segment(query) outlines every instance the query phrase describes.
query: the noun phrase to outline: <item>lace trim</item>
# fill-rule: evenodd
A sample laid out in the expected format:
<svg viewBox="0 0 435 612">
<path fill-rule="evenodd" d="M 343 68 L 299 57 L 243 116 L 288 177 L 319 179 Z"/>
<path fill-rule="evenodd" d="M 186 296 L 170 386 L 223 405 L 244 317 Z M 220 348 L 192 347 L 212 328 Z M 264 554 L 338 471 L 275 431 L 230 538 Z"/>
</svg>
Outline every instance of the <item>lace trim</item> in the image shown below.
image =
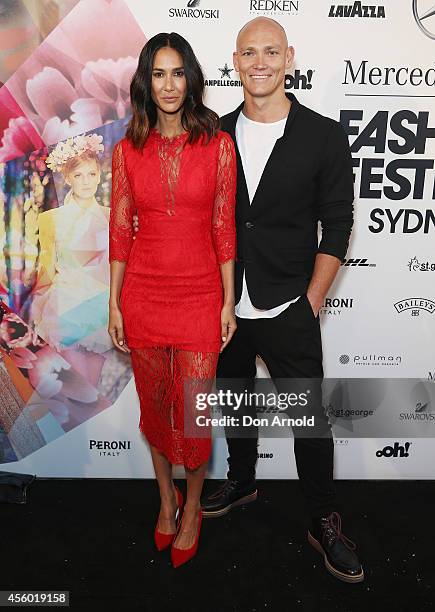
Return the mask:
<svg viewBox="0 0 435 612">
<path fill-rule="evenodd" d="M 199 414 L 206 414 L 207 411 L 196 412 L 196 393 L 208 393 L 211 389 L 216 370 L 219 353 L 186 351 L 170 347 L 154 347 L 131 350 L 132 363 L 137 391 L 140 399 L 140 415 L 139 428 L 150 444 L 162 452 L 172 464 L 183 464 L 189 469 L 194 469 L 208 460 L 211 452 L 211 430 L 195 426 L 195 417 Z M 201 429 L 201 437 L 193 437 Z"/>
<path fill-rule="evenodd" d="M 175 213 L 175 195 L 178 179 L 180 167 L 181 157 L 188 134 L 184 133 L 173 137 L 162 136 L 154 127 L 152 133 L 158 140 L 157 148 L 160 165 L 160 173 L 161 181 L 164 191 L 164 195 L 166 203 L 166 213 L 172 217 Z"/>
<path fill-rule="evenodd" d="M 115 145 L 112 156 L 112 181 L 111 206 L 109 224 L 109 262 L 116 261 L 124 262 L 128 260 L 129 255 L 133 241 L 133 218 L 134 204 L 130 185 L 127 174 L 121 141 Z"/>
<path fill-rule="evenodd" d="M 212 223 L 215 248 L 219 264 L 225 263 L 236 258 L 235 204 L 236 192 L 236 162 L 235 151 L 233 142 L 228 134 L 222 133 L 219 145 L 217 179 Z"/>
</svg>

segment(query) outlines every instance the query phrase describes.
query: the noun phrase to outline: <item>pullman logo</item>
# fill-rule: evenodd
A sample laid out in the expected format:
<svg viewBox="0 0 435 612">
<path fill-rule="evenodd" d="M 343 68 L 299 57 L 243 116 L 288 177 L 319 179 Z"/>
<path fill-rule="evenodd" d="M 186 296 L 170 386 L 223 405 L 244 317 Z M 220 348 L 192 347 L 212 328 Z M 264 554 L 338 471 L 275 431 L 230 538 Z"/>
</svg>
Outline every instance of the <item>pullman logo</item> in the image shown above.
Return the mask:
<svg viewBox="0 0 435 612">
<path fill-rule="evenodd" d="M 399 314 L 407 310 L 411 310 L 411 316 L 419 316 L 422 309 L 432 315 L 435 311 L 435 303 L 433 300 L 422 298 L 408 298 L 395 303 L 394 307 Z"/>
<path fill-rule="evenodd" d="M 295 89 L 296 90 L 300 89 L 303 90 L 312 90 L 312 78 L 315 70 L 308 69 L 305 74 L 298 69 L 294 70 L 294 75 L 286 75 L 284 83 L 285 90 Z"/>
<path fill-rule="evenodd" d="M 341 266 L 350 267 L 376 267 L 377 263 L 366 263 L 368 262 L 367 258 L 350 258 L 348 259 L 344 259 L 342 263 L 341 262 Z"/>
<path fill-rule="evenodd" d="M 131 450 L 131 440 L 100 440 L 90 439 L 89 442 L 89 449 L 95 451 L 93 450 L 98 450 L 100 456 L 119 456 L 121 450 Z"/>
<path fill-rule="evenodd" d="M 382 449 L 376 451 L 376 457 L 383 457 L 388 458 L 393 457 L 397 458 L 402 457 L 409 457 L 409 450 L 411 443 L 407 441 L 404 445 L 400 445 L 399 442 L 395 442 L 393 446 L 386 446 Z"/>
<path fill-rule="evenodd" d="M 356 1 L 352 4 L 342 5 L 331 5 L 328 17 L 336 17 L 353 18 L 357 17 L 362 18 L 385 18 L 385 7 L 382 5 L 364 5 L 361 1 Z"/>
<path fill-rule="evenodd" d="M 242 84 L 240 80 L 236 80 L 231 79 L 231 73 L 235 70 L 229 67 L 226 62 L 223 67 L 218 69 L 221 73 L 221 79 L 209 79 L 205 80 L 205 85 L 209 87 L 221 86 L 226 87 L 242 87 Z"/>
<path fill-rule="evenodd" d="M 435 263 L 433 262 L 431 263 L 427 261 L 423 262 L 419 262 L 419 261 L 415 255 L 408 263 L 407 266 L 410 272 L 411 271 L 420 271 L 425 272 L 430 271 L 434 272 L 435 270 Z"/>
<path fill-rule="evenodd" d="M 187 8 L 169 8 L 169 17 L 195 19 L 219 19 L 219 9 L 206 9 L 198 8 L 202 0 L 189 0 L 187 3 Z"/>
<path fill-rule="evenodd" d="M 339 357 L 339 363 L 342 365 L 346 365 L 352 361 L 354 365 L 371 366 L 397 366 L 402 364 L 402 356 L 398 355 L 376 354 L 359 354 L 351 356 L 344 354 Z"/>
<path fill-rule="evenodd" d="M 260 15 L 278 15 L 276 14 L 288 15 L 297 14 L 300 7 L 300 0 L 250 0 L 250 10 L 251 14 Z"/>
</svg>

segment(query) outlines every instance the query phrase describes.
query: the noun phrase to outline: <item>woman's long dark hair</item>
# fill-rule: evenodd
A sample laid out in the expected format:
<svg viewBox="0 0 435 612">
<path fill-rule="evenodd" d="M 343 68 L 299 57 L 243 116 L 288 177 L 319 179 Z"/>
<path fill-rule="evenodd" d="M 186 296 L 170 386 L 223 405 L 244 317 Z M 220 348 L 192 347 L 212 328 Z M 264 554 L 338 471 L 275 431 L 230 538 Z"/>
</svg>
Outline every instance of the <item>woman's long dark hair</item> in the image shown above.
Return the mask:
<svg viewBox="0 0 435 612">
<path fill-rule="evenodd" d="M 220 123 L 218 115 L 203 104 L 204 78 L 200 65 L 189 43 L 180 35 L 176 33 L 159 33 L 151 38 L 143 48 L 140 54 L 137 68 L 130 85 L 130 95 L 133 115 L 127 127 L 126 136 L 138 150 L 142 148 L 151 130 L 156 124 L 157 116 L 156 106 L 151 96 L 151 82 L 155 55 L 161 48 L 169 47 L 177 51 L 182 58 L 187 86 L 187 92 L 182 111 L 182 126 L 189 134 L 188 142 L 193 143 L 205 135 L 207 143 L 215 135 L 219 128 Z"/>
</svg>

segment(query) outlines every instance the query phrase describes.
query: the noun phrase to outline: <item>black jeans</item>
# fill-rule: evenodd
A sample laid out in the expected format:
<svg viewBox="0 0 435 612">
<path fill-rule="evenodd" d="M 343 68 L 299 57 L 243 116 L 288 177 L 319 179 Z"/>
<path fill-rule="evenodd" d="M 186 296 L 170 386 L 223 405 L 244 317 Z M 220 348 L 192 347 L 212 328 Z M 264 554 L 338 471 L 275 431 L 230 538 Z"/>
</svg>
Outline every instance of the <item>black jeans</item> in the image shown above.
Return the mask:
<svg viewBox="0 0 435 612">
<path fill-rule="evenodd" d="M 237 318 L 238 328 L 231 342 L 220 356 L 217 369 L 217 387 L 222 379 L 236 379 L 240 389 L 252 390 L 256 373 L 256 355 L 261 356 L 278 391 L 283 379 L 315 379 L 320 383 L 323 378 L 322 349 L 319 317 L 315 317 L 307 297 L 303 295 L 296 303 L 292 304 L 277 317 L 266 319 L 247 319 Z M 337 509 L 335 489 L 333 479 L 333 464 L 334 444 L 331 429 L 326 416 L 319 410 L 318 414 L 322 415 L 322 437 L 307 437 L 294 435 L 294 448 L 297 470 L 303 494 L 311 517 L 325 516 Z M 227 437 L 229 456 L 228 461 L 229 465 L 228 478 L 243 481 L 255 479 L 255 468 L 257 457 L 258 433 L 249 437 Z"/>
</svg>

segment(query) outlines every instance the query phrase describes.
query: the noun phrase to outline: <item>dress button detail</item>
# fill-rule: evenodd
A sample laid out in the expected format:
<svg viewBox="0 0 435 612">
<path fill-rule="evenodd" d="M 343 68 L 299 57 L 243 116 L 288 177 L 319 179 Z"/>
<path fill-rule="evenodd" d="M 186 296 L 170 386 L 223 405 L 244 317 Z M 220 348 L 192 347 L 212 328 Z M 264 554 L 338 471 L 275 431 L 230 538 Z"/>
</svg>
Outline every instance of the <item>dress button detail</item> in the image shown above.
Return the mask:
<svg viewBox="0 0 435 612">
<path fill-rule="evenodd" d="M 248 229 L 250 229 L 254 228 L 254 224 L 252 222 L 248 221 L 245 223 L 245 227 Z"/>
</svg>

